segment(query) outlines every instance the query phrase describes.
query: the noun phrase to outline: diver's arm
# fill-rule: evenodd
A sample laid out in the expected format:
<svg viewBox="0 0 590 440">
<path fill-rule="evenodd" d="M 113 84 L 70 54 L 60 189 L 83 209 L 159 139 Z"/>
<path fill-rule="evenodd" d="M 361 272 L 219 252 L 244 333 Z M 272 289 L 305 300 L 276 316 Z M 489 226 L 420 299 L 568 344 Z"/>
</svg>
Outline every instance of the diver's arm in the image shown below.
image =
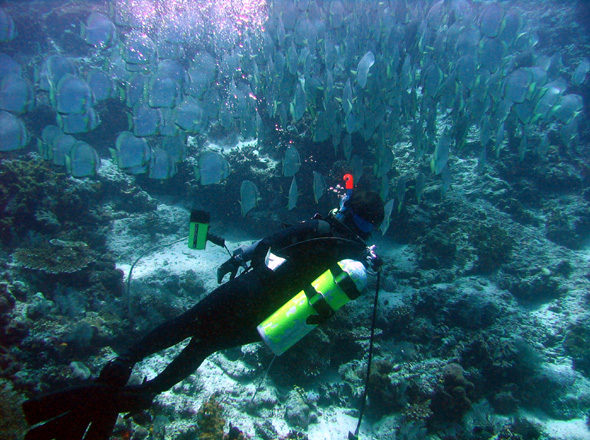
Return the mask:
<svg viewBox="0 0 590 440">
<path fill-rule="evenodd" d="M 217 273 L 217 280 L 220 284 L 226 274 L 230 273 L 230 280 L 236 276 L 237 272 L 240 267 L 247 268 L 247 263 L 251 261 L 251 267 L 261 267 L 269 249 L 280 254 L 280 250 L 285 248 L 295 243 L 310 239 L 329 235 L 331 231 L 329 223 L 323 220 L 317 219 L 314 219 L 299 223 L 284 229 L 263 239 L 257 241 L 250 245 L 244 247 L 240 247 L 234 251 L 233 256 L 219 267 Z"/>
</svg>

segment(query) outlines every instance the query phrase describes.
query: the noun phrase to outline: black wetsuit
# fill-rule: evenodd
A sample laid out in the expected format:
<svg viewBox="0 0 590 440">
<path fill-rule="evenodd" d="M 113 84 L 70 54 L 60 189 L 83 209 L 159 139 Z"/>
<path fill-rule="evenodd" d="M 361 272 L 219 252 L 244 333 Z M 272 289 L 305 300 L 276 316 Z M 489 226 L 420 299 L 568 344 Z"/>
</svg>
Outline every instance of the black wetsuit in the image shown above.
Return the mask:
<svg viewBox="0 0 590 440">
<path fill-rule="evenodd" d="M 172 363 L 159 375 L 142 386 L 145 391 L 155 394 L 165 391 L 194 372 L 207 357 L 217 351 L 256 342 L 261 340 L 255 327 L 325 271 L 340 260 L 349 258 L 364 262 L 367 255 L 367 247 L 364 241 L 332 216 L 326 219 L 312 219 L 287 228 L 260 241 L 255 249 L 250 269 L 214 290 L 196 305 L 178 317 L 164 323 L 153 330 L 119 359 L 131 366 L 147 356 L 176 344 L 190 337 L 190 342 Z M 287 260 L 272 272 L 263 262 L 269 248 L 275 254 Z"/>
</svg>

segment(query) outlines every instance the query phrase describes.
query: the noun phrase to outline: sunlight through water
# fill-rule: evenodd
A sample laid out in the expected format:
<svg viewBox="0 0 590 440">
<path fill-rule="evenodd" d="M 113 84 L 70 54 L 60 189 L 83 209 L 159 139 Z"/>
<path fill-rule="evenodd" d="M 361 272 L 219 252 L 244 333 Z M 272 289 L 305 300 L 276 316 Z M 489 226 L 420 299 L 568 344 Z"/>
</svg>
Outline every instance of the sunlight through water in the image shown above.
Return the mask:
<svg viewBox="0 0 590 440">
<path fill-rule="evenodd" d="M 263 24 L 267 18 L 267 5 L 266 0 L 114 0 L 111 5 L 117 24 L 150 33 L 162 35 L 170 42 L 189 43 L 195 39 L 201 39 L 205 35 L 217 38 L 233 38 L 237 35 L 242 35 L 245 31 L 256 32 L 262 29 Z"/>
</svg>

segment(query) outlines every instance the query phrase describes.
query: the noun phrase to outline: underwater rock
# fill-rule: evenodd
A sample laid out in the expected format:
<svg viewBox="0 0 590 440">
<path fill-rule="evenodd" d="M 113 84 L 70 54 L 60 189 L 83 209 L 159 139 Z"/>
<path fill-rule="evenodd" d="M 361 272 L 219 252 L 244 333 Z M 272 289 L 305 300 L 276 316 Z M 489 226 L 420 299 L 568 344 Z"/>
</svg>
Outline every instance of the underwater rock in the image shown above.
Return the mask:
<svg viewBox="0 0 590 440">
<path fill-rule="evenodd" d="M 427 234 L 423 239 L 419 241 L 420 245 L 419 250 L 419 259 L 418 261 L 422 269 L 438 269 L 451 267 L 454 263 L 455 255 L 457 251 L 457 246 L 445 231 L 441 228 L 437 228 Z"/>
<path fill-rule="evenodd" d="M 311 409 L 307 403 L 304 400 L 299 389 L 296 389 L 289 392 L 285 405 L 285 419 L 290 426 L 306 429 L 309 425 L 311 417 Z"/>
<path fill-rule="evenodd" d="M 354 395 L 352 387 L 349 383 L 342 382 L 330 383 L 323 382 L 319 384 L 318 392 L 319 390 L 319 397 L 318 404 L 322 406 L 338 406 L 345 407 L 351 404 L 351 400 L 353 399 Z"/>
<path fill-rule="evenodd" d="M 18 244 L 31 240 L 31 231 L 36 241 L 38 231 L 44 234 L 57 234 L 66 224 L 82 226 L 86 222 L 92 223 L 94 229 L 98 220 L 94 210 L 96 198 L 100 185 L 89 181 L 82 183 L 73 179 L 64 179 L 64 174 L 54 171 L 50 163 L 33 155 L 25 160 L 10 160 L 0 161 L 0 240 L 9 245 L 15 238 L 19 238 Z M 46 243 L 40 246 L 50 246 Z"/>
<path fill-rule="evenodd" d="M 460 363 L 468 368 L 477 384 L 478 394 L 483 393 L 497 412 L 504 414 L 510 413 L 529 401 L 532 394 L 536 393 L 537 385 L 534 378 L 545 368 L 542 357 L 539 351 L 523 338 L 517 337 L 506 338 L 495 335 L 491 332 L 482 332 L 464 347 L 460 356 Z"/>
<path fill-rule="evenodd" d="M 12 292 L 12 285 L 3 281 L 0 285 L 0 342 L 3 347 L 7 347 L 13 344 L 19 343 L 23 338 L 27 336 L 29 331 L 28 324 L 28 320 L 22 319 L 14 313 L 16 304 L 16 300 Z"/>
<path fill-rule="evenodd" d="M 28 320 L 17 317 L 13 317 L 5 322 L 0 321 L 1 328 L 0 329 L 0 339 L 5 346 L 9 346 L 18 344 L 29 335 L 30 329 L 30 323 Z M 6 319 L 11 315 L 4 315 Z"/>
<path fill-rule="evenodd" d="M 566 205 L 555 208 L 552 207 L 547 217 L 545 226 L 546 230 L 546 236 L 553 242 L 575 250 L 581 248 L 586 240 L 590 235 L 590 206 L 586 203 L 580 203 L 574 200 Z"/>
<path fill-rule="evenodd" d="M 257 368 L 251 368 L 244 363 L 240 361 L 232 361 L 228 360 L 225 356 L 221 355 L 222 356 L 215 356 L 213 360 L 223 371 L 226 374 L 230 377 L 240 381 L 251 380 L 255 379 L 259 372 Z"/>
<path fill-rule="evenodd" d="M 565 162 L 556 162 L 562 159 L 552 156 L 550 164 L 542 164 L 535 168 L 535 172 L 533 176 L 540 190 L 549 193 L 569 192 L 573 190 L 582 188 L 584 184 L 584 177 L 582 173 L 576 165 Z"/>
<path fill-rule="evenodd" d="M 72 370 L 72 377 L 78 380 L 83 381 L 88 380 L 91 376 L 91 372 L 87 366 L 82 362 L 74 361 L 69 364 Z"/>
<path fill-rule="evenodd" d="M 255 423 L 255 431 L 257 436 L 264 440 L 273 440 L 279 437 L 277 430 L 273 426 L 271 421 L 268 419 L 261 423 L 259 422 Z"/>
<path fill-rule="evenodd" d="M 508 234 L 506 230 L 497 225 L 476 224 L 470 231 L 469 240 L 471 244 L 475 249 L 477 260 L 474 265 L 474 272 L 488 273 L 499 268 L 506 263 L 511 254 L 514 243 L 514 239 Z"/>
<path fill-rule="evenodd" d="M 590 398 L 590 390 L 587 383 L 582 384 L 578 384 L 579 378 L 573 370 L 568 365 L 558 364 L 547 364 L 540 369 L 537 373 L 526 378 L 523 385 L 526 389 L 526 400 L 521 404 L 531 407 L 539 408 L 544 411 L 551 417 L 560 420 L 569 420 L 583 417 L 585 404 Z"/>
<path fill-rule="evenodd" d="M 14 385 L 3 379 L 0 382 L 0 414 L 2 414 L 2 419 L 0 422 L 0 437 L 6 440 L 18 440 L 23 438 L 28 428 L 21 406 L 23 401 L 25 400 L 25 396 L 15 389 Z"/>
<path fill-rule="evenodd" d="M 476 292 L 471 294 L 464 294 L 460 297 L 452 300 L 448 303 L 447 308 L 449 315 L 447 319 L 448 325 L 458 326 L 470 330 L 481 330 L 494 324 L 500 316 L 504 316 L 505 312 L 498 304 L 498 302 L 492 298 L 480 294 L 480 292 Z"/>
<path fill-rule="evenodd" d="M 549 273 L 543 271 L 535 275 L 522 278 L 509 276 L 504 280 L 507 284 L 508 289 L 520 302 L 529 303 L 546 303 L 562 296 L 567 291 L 567 287 L 563 286 L 558 278 Z"/>
<path fill-rule="evenodd" d="M 370 404 L 369 408 L 376 417 L 381 417 L 385 415 L 401 409 L 407 400 L 405 393 L 408 383 L 403 380 L 399 381 L 392 379 L 389 375 L 393 370 L 393 366 L 390 362 L 383 359 L 376 359 L 374 362 L 368 384 L 368 396 Z"/>
<path fill-rule="evenodd" d="M 408 323 L 415 317 L 415 311 L 410 305 L 402 304 L 400 306 L 387 308 L 384 312 L 384 324 L 382 324 L 385 334 L 397 337 L 408 327 Z"/>
<path fill-rule="evenodd" d="M 49 314 L 53 313 L 54 307 L 54 303 L 44 297 L 43 293 L 37 292 L 32 298 L 26 309 L 26 314 L 27 318 L 33 321 L 40 319 L 47 318 Z"/>
<path fill-rule="evenodd" d="M 97 259 L 93 266 L 93 270 L 89 273 L 89 282 L 93 287 L 97 296 L 99 291 L 102 291 L 115 297 L 119 297 L 123 294 L 124 286 L 123 280 L 124 278 L 124 274 L 122 270 L 115 267 L 115 263 L 114 259 L 109 259 L 105 254 L 99 259 Z"/>
<path fill-rule="evenodd" d="M 573 362 L 573 368 L 590 378 L 590 325 L 587 320 L 585 321 L 581 319 L 577 322 L 571 324 L 567 329 L 564 345 L 566 352 L 571 358 Z"/>
<path fill-rule="evenodd" d="M 93 344 L 93 341 L 99 332 L 97 328 L 86 321 L 80 321 L 63 338 L 64 342 L 72 346 L 75 350 L 84 352 L 88 350 L 95 351 L 99 348 Z"/>
<path fill-rule="evenodd" d="M 9 283 L 3 282 L 0 285 L 0 314 L 5 314 L 10 312 L 14 308 L 16 301 L 11 291 Z"/>
<path fill-rule="evenodd" d="M 495 394 L 491 399 L 492 406 L 495 411 L 500 414 L 512 414 L 517 411 L 520 405 L 521 405 L 521 401 L 516 397 L 515 397 L 511 389 L 506 389 Z"/>
</svg>

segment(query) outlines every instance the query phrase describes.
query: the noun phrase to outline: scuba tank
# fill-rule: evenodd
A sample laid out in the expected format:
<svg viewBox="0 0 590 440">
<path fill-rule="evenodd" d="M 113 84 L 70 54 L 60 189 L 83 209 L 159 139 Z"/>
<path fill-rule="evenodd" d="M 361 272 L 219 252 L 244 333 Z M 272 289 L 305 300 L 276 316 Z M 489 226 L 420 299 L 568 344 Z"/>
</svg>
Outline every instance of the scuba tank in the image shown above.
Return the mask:
<svg viewBox="0 0 590 440">
<path fill-rule="evenodd" d="M 340 308 L 348 302 L 357 298 L 365 287 L 367 282 L 367 275 L 363 263 L 345 258 L 323 273 L 308 286 L 297 294 L 270 316 L 256 327 L 263 340 L 276 355 L 281 355 L 312 330 L 331 316 Z"/>
</svg>

